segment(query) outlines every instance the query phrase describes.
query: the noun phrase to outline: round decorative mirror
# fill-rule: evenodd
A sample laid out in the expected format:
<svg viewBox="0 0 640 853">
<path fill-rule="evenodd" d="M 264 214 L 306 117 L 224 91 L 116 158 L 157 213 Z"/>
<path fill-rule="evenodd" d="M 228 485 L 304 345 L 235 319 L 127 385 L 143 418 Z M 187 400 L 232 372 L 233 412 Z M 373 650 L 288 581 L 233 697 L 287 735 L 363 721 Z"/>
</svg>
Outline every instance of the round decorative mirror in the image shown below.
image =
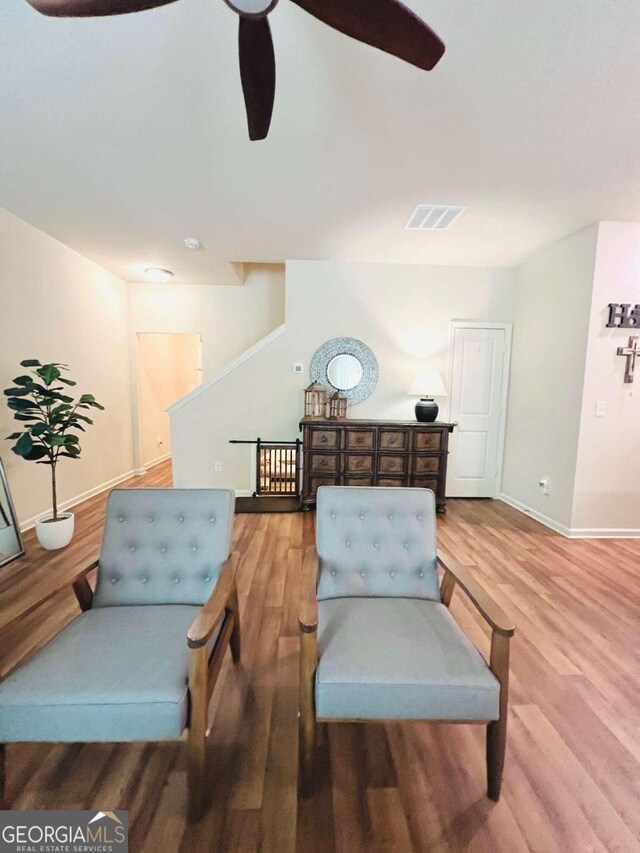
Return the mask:
<svg viewBox="0 0 640 853">
<path fill-rule="evenodd" d="M 362 378 L 363 374 L 363 368 L 361 363 L 356 356 L 344 353 L 333 357 L 327 367 L 327 377 L 330 383 L 337 389 L 342 392 L 352 390 L 358 385 Z"/>
<path fill-rule="evenodd" d="M 347 399 L 350 405 L 354 405 L 366 399 L 374 390 L 378 377 L 378 367 L 376 359 L 370 348 L 357 339 L 344 337 L 331 339 L 318 349 L 312 359 L 310 371 L 312 381 L 320 383 L 331 392 L 340 391 Z"/>
</svg>

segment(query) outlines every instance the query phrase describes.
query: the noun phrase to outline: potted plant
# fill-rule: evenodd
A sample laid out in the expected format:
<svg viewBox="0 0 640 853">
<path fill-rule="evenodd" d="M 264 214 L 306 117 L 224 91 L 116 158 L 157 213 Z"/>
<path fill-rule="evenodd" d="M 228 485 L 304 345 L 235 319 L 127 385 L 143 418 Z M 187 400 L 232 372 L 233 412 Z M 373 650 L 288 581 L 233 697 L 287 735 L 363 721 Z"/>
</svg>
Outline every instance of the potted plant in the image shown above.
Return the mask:
<svg viewBox="0 0 640 853">
<path fill-rule="evenodd" d="M 58 509 L 56 470 L 60 457 L 79 459 L 81 451 L 79 438 L 75 431 L 85 432 L 85 425 L 93 424 L 92 419 L 80 411 L 92 408 L 104 409 L 91 394 L 83 394 L 76 400 L 64 393 L 66 386 L 75 386 L 76 382 L 61 375 L 68 370 L 66 365 L 54 363 L 44 365 L 32 358 L 21 362 L 21 367 L 32 368 L 29 374 L 19 376 L 14 379 L 14 386 L 5 390 L 9 408 L 14 412 L 14 419 L 24 423 L 23 431 L 12 433 L 7 439 L 16 441 L 12 451 L 24 459 L 50 466 L 53 510 L 36 522 L 36 535 L 41 545 L 48 550 L 55 550 L 69 545 L 74 531 L 74 515 L 70 513 L 61 513 Z"/>
</svg>

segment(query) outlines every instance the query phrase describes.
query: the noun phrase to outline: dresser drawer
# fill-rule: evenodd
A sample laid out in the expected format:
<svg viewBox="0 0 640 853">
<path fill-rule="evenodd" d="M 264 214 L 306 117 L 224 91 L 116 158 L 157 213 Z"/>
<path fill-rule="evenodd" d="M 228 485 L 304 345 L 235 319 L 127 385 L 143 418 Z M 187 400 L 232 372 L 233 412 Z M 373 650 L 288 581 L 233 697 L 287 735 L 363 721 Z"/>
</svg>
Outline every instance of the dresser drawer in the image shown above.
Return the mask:
<svg viewBox="0 0 640 853">
<path fill-rule="evenodd" d="M 362 450 L 374 450 L 374 438 L 375 434 L 374 430 L 368 429 L 357 429 L 347 428 L 345 431 L 345 446 L 347 450 L 359 449 Z"/>
<path fill-rule="evenodd" d="M 377 482 L 376 486 L 387 487 L 401 487 L 406 486 L 406 482 L 403 477 L 399 477 L 379 476 Z"/>
<path fill-rule="evenodd" d="M 406 474 L 409 457 L 404 455 L 392 455 L 380 454 L 378 458 L 378 475 L 399 474 Z"/>
<path fill-rule="evenodd" d="M 374 474 L 374 458 L 373 454 L 363 454 L 347 454 L 345 458 L 345 474 Z"/>
<path fill-rule="evenodd" d="M 420 477 L 413 477 L 411 482 L 412 487 L 429 489 L 438 495 L 439 487 L 439 482 L 438 478 Z"/>
<path fill-rule="evenodd" d="M 344 475 L 344 486 L 357 486 L 370 487 L 374 485 L 374 479 L 372 475 L 367 477 Z"/>
<path fill-rule="evenodd" d="M 327 477 L 311 475 L 308 480 L 309 494 L 310 496 L 315 497 L 318 489 L 322 486 L 332 486 L 339 485 L 339 479 L 337 476 L 333 477 Z"/>
<path fill-rule="evenodd" d="M 312 429 L 310 432 L 310 449 L 321 449 L 332 450 L 339 449 L 340 445 L 340 429 Z"/>
<path fill-rule="evenodd" d="M 419 452 L 422 451 L 435 450 L 437 451 L 442 449 L 443 441 L 443 433 L 441 430 L 435 431 L 424 431 L 416 430 L 414 438 L 414 450 Z"/>
<path fill-rule="evenodd" d="M 308 453 L 309 463 L 309 471 L 313 474 L 338 474 L 339 470 L 339 454 L 321 453 Z"/>
<path fill-rule="evenodd" d="M 438 455 L 427 455 L 423 456 L 415 456 L 413 472 L 414 476 L 423 476 L 429 474 L 437 474 L 440 472 L 441 462 L 441 457 Z"/>
<path fill-rule="evenodd" d="M 405 451 L 409 450 L 409 444 L 410 432 L 407 430 L 379 429 L 379 450 L 394 450 Z"/>
</svg>

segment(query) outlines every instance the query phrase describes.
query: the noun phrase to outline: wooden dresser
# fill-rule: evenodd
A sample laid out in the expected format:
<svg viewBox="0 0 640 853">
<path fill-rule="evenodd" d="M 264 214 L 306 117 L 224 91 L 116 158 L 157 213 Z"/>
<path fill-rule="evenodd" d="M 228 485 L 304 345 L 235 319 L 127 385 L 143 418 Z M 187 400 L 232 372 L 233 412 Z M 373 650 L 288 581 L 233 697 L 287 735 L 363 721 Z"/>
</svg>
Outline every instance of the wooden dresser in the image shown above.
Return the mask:
<svg viewBox="0 0 640 853">
<path fill-rule="evenodd" d="M 449 433 L 453 431 L 454 424 L 438 422 L 355 420 L 334 421 L 325 419 L 303 418 L 300 424 L 303 435 L 303 473 L 302 506 L 307 510 L 314 505 L 317 489 L 323 485 L 369 486 L 406 486 L 430 488 L 435 492 L 438 512 L 444 512 L 446 507 L 445 486 Z"/>
</svg>

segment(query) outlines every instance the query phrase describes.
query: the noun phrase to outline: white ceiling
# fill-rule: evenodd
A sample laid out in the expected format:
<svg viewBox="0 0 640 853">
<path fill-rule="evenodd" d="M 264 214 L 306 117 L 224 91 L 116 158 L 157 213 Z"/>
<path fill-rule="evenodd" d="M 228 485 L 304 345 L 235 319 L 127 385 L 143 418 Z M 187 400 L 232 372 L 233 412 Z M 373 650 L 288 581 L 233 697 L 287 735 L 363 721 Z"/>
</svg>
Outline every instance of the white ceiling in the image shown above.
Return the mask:
<svg viewBox="0 0 640 853">
<path fill-rule="evenodd" d="M 624 0 L 406 0 L 445 40 L 448 50 L 436 70 L 428 74 L 333 31 L 285 0 L 270 15 L 279 74 L 271 133 L 265 142 L 248 142 L 236 55 L 237 17 L 221 0 L 181 0 L 163 8 L 109 19 L 74 20 L 42 18 L 22 0 L 3 0 L 1 13 L 0 204 L 128 280 L 140 280 L 140 269 L 154 264 L 175 270 L 178 281 L 237 283 L 228 261 L 273 262 L 296 258 L 498 266 L 514 264 L 541 245 L 601 219 L 640 219 L 640 1 Z M 449 232 L 404 232 L 402 228 L 418 201 L 465 205 L 469 208 Z M 207 251 L 190 254 L 182 245 L 183 236 L 199 236 Z"/>
</svg>

